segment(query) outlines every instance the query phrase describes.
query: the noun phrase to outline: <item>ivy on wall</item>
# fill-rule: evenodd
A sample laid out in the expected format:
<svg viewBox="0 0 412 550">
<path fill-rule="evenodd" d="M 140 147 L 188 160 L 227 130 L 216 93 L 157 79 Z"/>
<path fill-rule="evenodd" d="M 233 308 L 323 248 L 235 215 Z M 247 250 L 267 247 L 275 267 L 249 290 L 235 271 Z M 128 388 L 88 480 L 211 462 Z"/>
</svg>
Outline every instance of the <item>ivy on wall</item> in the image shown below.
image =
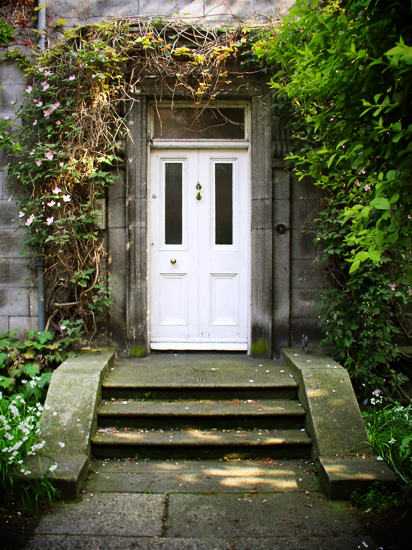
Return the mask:
<svg viewBox="0 0 412 550">
<path fill-rule="evenodd" d="M 243 71 L 250 70 L 252 58 L 251 47 L 257 31 L 247 28 L 213 30 L 138 20 L 130 20 L 80 27 L 66 33 L 62 41 L 43 53 L 38 54 L 34 64 L 27 68 L 27 87 L 17 114 L 22 123 L 9 147 L 14 155 L 8 171 L 27 189 L 27 196 L 21 203 L 19 219 L 25 230 L 27 247 L 46 262 L 48 329 L 59 330 L 69 322 L 84 321 L 92 336 L 96 329 L 95 314 L 111 304 L 109 278 L 105 263 L 104 235 L 99 226 L 98 203 L 114 180 L 118 166 L 124 162 L 125 141 L 128 131 L 125 116 L 133 101 L 139 100 L 140 88 L 148 84 L 155 89 L 155 99 L 182 97 L 190 97 L 198 113 L 217 98 L 222 87 L 230 83 L 231 78 L 243 78 L 234 67 L 243 64 Z"/>
</svg>

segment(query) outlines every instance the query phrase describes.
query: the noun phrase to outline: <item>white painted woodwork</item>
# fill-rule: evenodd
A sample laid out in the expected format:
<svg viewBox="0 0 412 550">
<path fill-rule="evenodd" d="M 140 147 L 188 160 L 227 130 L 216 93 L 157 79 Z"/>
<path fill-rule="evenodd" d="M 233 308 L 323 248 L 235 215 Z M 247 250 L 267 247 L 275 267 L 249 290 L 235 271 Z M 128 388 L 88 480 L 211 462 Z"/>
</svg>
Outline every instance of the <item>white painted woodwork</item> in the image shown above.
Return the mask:
<svg viewBox="0 0 412 550">
<path fill-rule="evenodd" d="M 149 294 L 149 324 L 151 349 L 191 349 L 248 350 L 250 291 L 250 176 L 249 151 L 222 147 L 218 149 L 152 149 L 150 156 L 150 177 L 149 206 L 150 228 L 149 239 L 150 275 Z M 219 164 L 232 164 L 233 224 L 233 243 L 224 245 L 215 244 L 215 168 Z M 165 244 L 165 176 L 166 164 L 177 163 L 182 165 L 182 244 Z M 195 199 L 199 191 L 202 200 Z M 201 190 L 195 189 L 199 182 Z"/>
</svg>

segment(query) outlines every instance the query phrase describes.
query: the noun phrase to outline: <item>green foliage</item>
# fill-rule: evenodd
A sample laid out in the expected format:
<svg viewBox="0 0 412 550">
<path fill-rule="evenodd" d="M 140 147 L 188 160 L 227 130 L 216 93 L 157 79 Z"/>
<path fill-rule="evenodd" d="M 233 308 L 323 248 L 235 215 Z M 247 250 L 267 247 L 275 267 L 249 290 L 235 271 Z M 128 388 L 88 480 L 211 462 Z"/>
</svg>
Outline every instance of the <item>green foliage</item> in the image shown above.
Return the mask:
<svg viewBox="0 0 412 550">
<path fill-rule="evenodd" d="M 0 501 L 1 505 L 7 507 L 8 501 L 18 495 L 25 505 L 37 510 L 42 505 L 50 505 L 57 492 L 47 477 L 57 466 L 52 458 L 41 479 L 35 479 L 24 464 L 24 460 L 29 457 L 33 457 L 39 453 L 46 443 L 38 439 L 39 433 L 39 422 L 43 408 L 40 403 L 29 406 L 20 394 L 7 398 L 0 393 L 0 482 L 1 494 Z M 28 483 L 18 488 L 17 493 L 13 482 L 16 472 L 28 477 Z"/>
<path fill-rule="evenodd" d="M 412 487 L 412 405 L 405 407 L 398 404 L 393 405 L 381 406 L 379 398 L 374 406 L 367 408 L 363 413 L 367 432 L 370 443 L 375 454 L 382 458 L 400 477 L 403 481 Z"/>
<path fill-rule="evenodd" d="M 300 0 L 280 27 L 258 44 L 255 51 L 269 64 L 278 107 L 289 122 L 293 150 L 289 158 L 290 167 L 301 177 L 310 176 L 323 191 L 322 211 L 319 216 L 317 242 L 323 250 L 322 258 L 335 285 L 323 290 L 321 317 L 327 333 L 326 342 L 337 347 L 339 360 L 348 367 L 362 388 L 364 384 L 383 386 L 388 381 L 396 386 L 403 379 L 393 372 L 393 359 L 397 356 L 396 339 L 401 332 L 409 338 L 407 310 L 412 301 L 412 258 L 411 254 L 412 222 L 410 207 L 412 200 L 412 114 L 409 108 L 412 88 L 411 45 L 405 42 L 412 36 L 412 17 L 410 1 L 386 0 L 378 3 L 368 0 L 308 2 Z"/>
<path fill-rule="evenodd" d="M 29 332 L 25 340 L 20 341 L 11 334 L 7 333 L 0 334 L 0 485 L 2 498 L 7 499 L 2 504 L 7 505 L 7 501 L 12 495 L 17 496 L 27 505 L 37 508 L 41 505 L 49 505 L 57 493 L 47 476 L 58 467 L 52 456 L 40 479 L 33 477 L 23 461 L 40 453 L 46 443 L 39 440 L 39 424 L 44 402 L 53 371 L 66 359 L 76 355 L 75 350 L 84 344 L 84 332 L 81 323 L 69 323 L 60 329 L 67 334 L 58 340 L 54 339 L 52 333 L 48 331 L 39 332 L 33 331 Z M 22 491 L 17 494 L 13 482 L 13 477 L 17 472 L 27 476 L 27 483 L 18 488 Z M 64 447 L 64 443 L 59 443 L 59 447 Z"/>
<path fill-rule="evenodd" d="M 54 340 L 52 333 L 48 331 L 42 332 L 32 331 L 28 333 L 26 340 L 20 341 L 11 334 L 7 333 L 0 334 L 0 390 L 5 397 L 11 398 L 20 393 L 25 403 L 31 406 L 44 401 L 51 378 L 53 370 L 69 357 L 75 356 L 75 351 L 84 343 L 76 327 L 75 334 L 71 333 L 73 329 L 70 325 L 67 329 L 68 335 L 58 340 Z"/>
<path fill-rule="evenodd" d="M 403 513 L 411 508 L 412 504 L 412 491 L 409 486 L 401 491 L 393 491 L 385 488 L 383 484 L 378 482 L 375 482 L 366 494 L 358 491 L 355 491 L 351 497 L 351 503 L 359 507 L 365 508 L 365 513 L 374 514 L 377 512 L 393 512 L 398 510 Z"/>
<path fill-rule="evenodd" d="M 0 19 L 0 44 L 7 45 L 14 36 L 14 31 L 12 27 L 6 22 L 4 20 Z"/>
</svg>

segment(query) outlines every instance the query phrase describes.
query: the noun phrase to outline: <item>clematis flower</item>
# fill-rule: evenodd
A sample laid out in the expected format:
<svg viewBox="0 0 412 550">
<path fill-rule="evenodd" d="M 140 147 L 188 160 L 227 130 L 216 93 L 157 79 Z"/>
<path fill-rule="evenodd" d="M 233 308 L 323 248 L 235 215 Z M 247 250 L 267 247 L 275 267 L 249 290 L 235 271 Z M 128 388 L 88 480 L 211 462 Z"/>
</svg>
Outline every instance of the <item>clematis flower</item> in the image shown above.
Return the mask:
<svg viewBox="0 0 412 550">
<path fill-rule="evenodd" d="M 47 118 L 50 116 L 51 112 L 51 110 L 49 109 L 45 109 L 43 112 L 44 117 Z"/>
<path fill-rule="evenodd" d="M 70 202 L 71 200 L 71 198 L 69 194 L 65 195 L 63 195 L 63 201 L 66 202 Z"/>
<path fill-rule="evenodd" d="M 25 90 L 26 93 L 29 94 L 31 93 L 33 89 L 32 86 L 28 86 Z"/>
<path fill-rule="evenodd" d="M 43 73 L 45 69 L 44 67 L 39 67 L 38 70 L 40 73 Z"/>
<path fill-rule="evenodd" d="M 46 152 L 45 151 L 44 155 L 48 160 L 52 160 L 54 157 L 53 153 L 50 151 Z"/>
<path fill-rule="evenodd" d="M 56 103 L 51 105 L 51 110 L 53 111 L 57 109 L 60 105 L 59 101 L 58 103 L 57 101 Z"/>
<path fill-rule="evenodd" d="M 37 159 L 36 159 L 35 163 L 37 166 L 41 166 L 42 162 L 41 160 Z"/>
<path fill-rule="evenodd" d="M 390 287 L 392 291 L 395 291 L 397 287 L 396 283 L 390 283 L 388 286 Z"/>
<path fill-rule="evenodd" d="M 74 79 L 76 78 L 75 75 L 71 75 L 68 79 L 70 81 L 76 80 Z"/>
<path fill-rule="evenodd" d="M 53 223 L 54 219 L 53 215 L 52 217 L 47 218 L 47 225 L 51 225 Z"/>
<path fill-rule="evenodd" d="M 31 225 L 34 220 L 34 216 L 32 213 L 26 221 L 25 224 L 27 227 Z"/>
<path fill-rule="evenodd" d="M 52 207 L 57 203 L 53 200 L 52 200 L 48 202 L 47 205 L 47 206 Z"/>
<path fill-rule="evenodd" d="M 50 70 L 46 70 L 44 73 L 44 76 L 51 76 L 52 72 Z"/>
<path fill-rule="evenodd" d="M 53 190 L 52 193 L 55 195 L 59 195 L 57 194 L 61 193 L 61 189 L 60 188 L 56 186 Z"/>
<path fill-rule="evenodd" d="M 25 213 L 24 215 L 24 212 L 20 211 L 19 212 L 18 214 L 19 218 L 24 217 Z"/>
<path fill-rule="evenodd" d="M 56 121 L 55 125 L 56 124 L 58 126 L 60 126 L 61 122 L 60 121 Z"/>
<path fill-rule="evenodd" d="M 40 84 L 42 85 L 42 89 L 43 91 L 47 91 L 50 86 L 46 81 L 44 81 Z"/>
</svg>

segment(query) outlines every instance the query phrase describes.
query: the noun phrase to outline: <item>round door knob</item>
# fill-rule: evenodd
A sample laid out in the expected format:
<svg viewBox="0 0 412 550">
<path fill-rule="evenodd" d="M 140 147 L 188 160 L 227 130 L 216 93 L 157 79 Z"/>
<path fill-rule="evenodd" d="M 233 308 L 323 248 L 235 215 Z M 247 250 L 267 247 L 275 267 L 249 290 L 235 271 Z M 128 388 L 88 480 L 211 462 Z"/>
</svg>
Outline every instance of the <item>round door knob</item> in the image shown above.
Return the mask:
<svg viewBox="0 0 412 550">
<path fill-rule="evenodd" d="M 174 258 L 170 260 L 170 262 L 172 265 L 176 264 L 176 258 L 175 260 Z"/>
</svg>

